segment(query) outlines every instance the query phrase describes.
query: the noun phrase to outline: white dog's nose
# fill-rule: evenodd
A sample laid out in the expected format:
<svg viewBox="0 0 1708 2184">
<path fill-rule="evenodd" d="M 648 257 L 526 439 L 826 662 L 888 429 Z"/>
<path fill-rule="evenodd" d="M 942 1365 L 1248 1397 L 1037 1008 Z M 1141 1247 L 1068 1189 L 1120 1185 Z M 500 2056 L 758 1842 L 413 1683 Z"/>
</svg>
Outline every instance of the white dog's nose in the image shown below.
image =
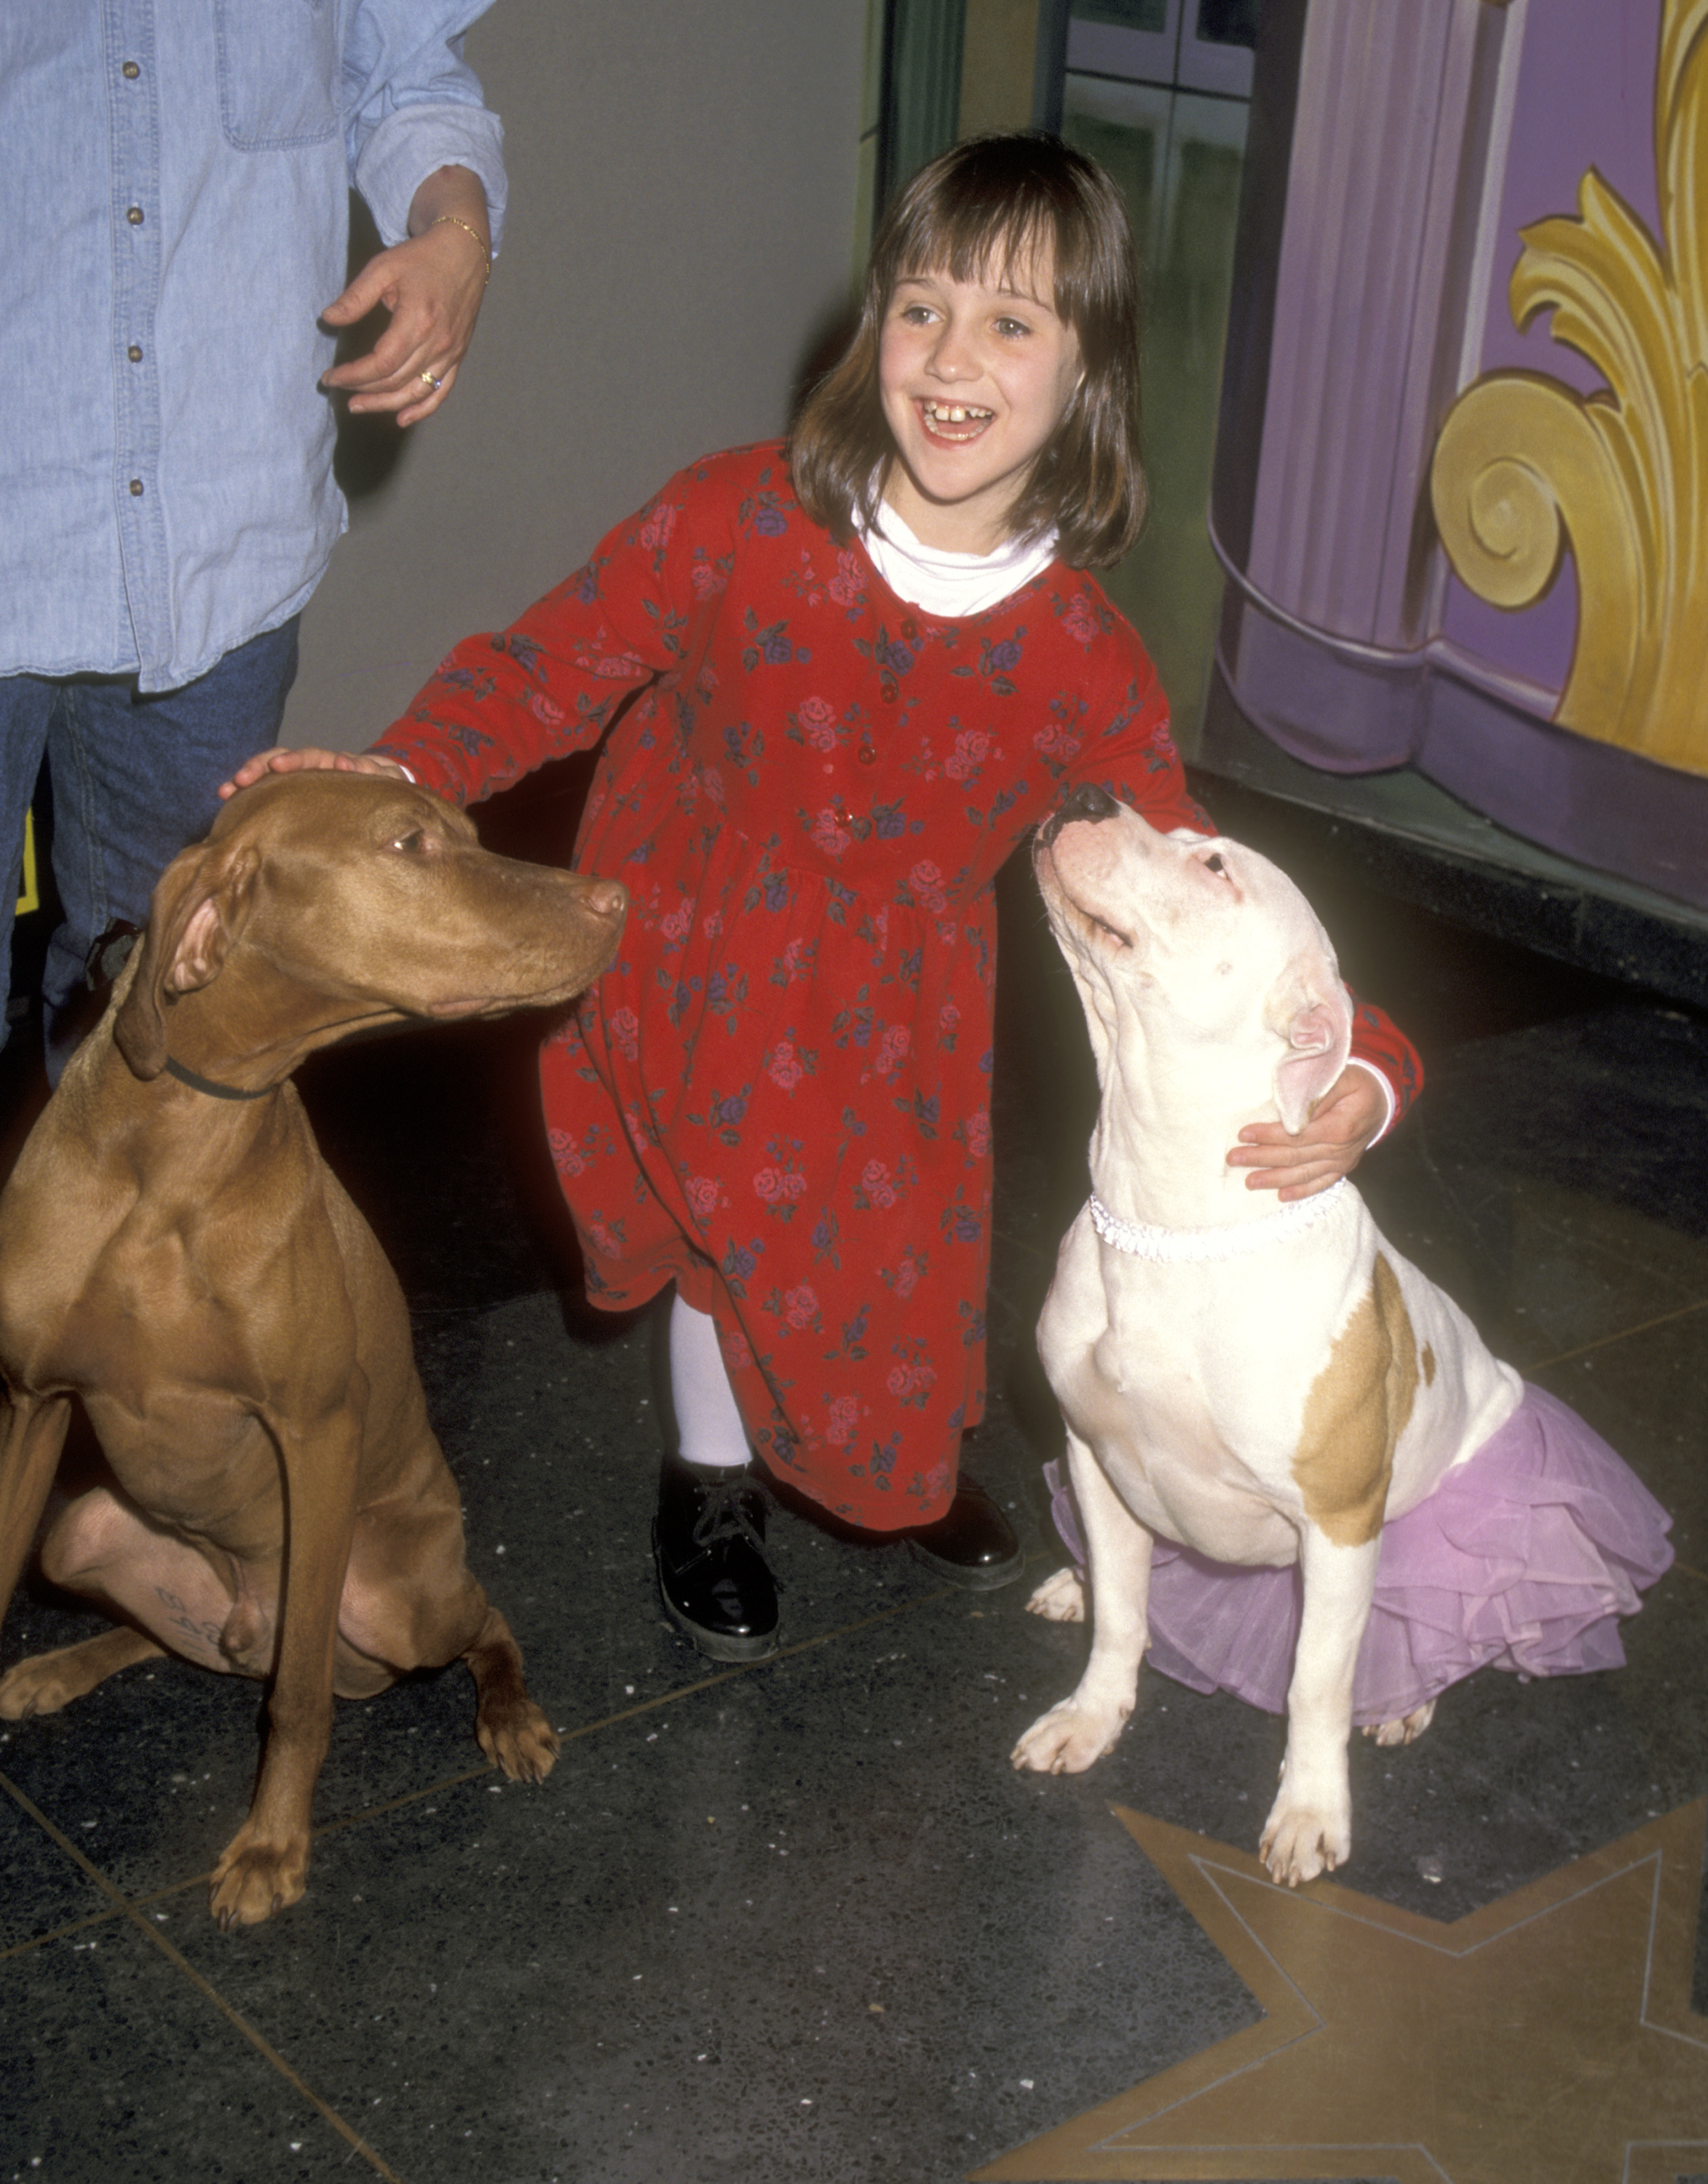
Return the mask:
<svg viewBox="0 0 1708 2184">
<path fill-rule="evenodd" d="M 1087 783 L 1078 786 L 1041 829 L 1041 837 L 1046 846 L 1053 842 L 1064 826 L 1079 822 L 1095 823 L 1117 815 L 1122 808 L 1115 798 L 1097 785 Z"/>
</svg>

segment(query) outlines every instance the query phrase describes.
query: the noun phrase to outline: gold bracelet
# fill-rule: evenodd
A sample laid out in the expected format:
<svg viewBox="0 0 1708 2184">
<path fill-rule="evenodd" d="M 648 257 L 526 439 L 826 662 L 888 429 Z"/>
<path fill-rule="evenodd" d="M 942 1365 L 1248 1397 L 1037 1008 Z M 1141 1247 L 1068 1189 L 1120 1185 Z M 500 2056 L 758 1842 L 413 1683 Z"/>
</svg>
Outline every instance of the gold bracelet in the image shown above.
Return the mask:
<svg viewBox="0 0 1708 2184">
<path fill-rule="evenodd" d="M 486 268 L 486 281 L 489 282 L 492 260 L 488 248 L 482 241 L 477 231 L 466 221 L 455 215 L 438 215 L 430 223 L 430 226 L 447 223 L 458 226 L 475 241 L 483 255 Z"/>
</svg>

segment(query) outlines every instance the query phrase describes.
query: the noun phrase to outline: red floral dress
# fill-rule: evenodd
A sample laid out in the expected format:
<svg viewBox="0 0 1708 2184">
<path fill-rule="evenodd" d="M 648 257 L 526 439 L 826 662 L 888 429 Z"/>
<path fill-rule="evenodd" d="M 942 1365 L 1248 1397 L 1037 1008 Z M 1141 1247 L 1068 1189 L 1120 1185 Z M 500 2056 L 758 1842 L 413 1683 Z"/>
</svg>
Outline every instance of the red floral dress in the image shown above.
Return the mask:
<svg viewBox="0 0 1708 2184">
<path fill-rule="evenodd" d="M 580 866 L 623 880 L 633 900 L 619 959 L 542 1050 L 544 1106 L 555 1167 L 581 1237 L 592 1301 L 612 1310 L 636 1306 L 674 1279 L 687 1302 L 712 1316 L 745 1424 L 767 1463 L 837 1515 L 879 1531 L 929 1522 L 948 1506 L 962 1429 L 982 1416 L 991 1186 L 990 1101 L 996 869 L 1074 783 L 1096 782 L 1164 827 L 1208 825 L 1187 791 L 1149 657 L 1093 579 L 1058 563 L 984 615 L 939 621 L 890 593 L 857 542 L 840 547 L 798 508 L 777 445 L 711 456 L 683 472 L 509 630 L 460 644 L 377 747 L 455 802 L 477 800 L 553 757 L 606 740 L 576 850 Z M 1358 1045 L 1407 1099 L 1417 1079 L 1415 1056 L 1385 1019 L 1361 1010 Z"/>
</svg>

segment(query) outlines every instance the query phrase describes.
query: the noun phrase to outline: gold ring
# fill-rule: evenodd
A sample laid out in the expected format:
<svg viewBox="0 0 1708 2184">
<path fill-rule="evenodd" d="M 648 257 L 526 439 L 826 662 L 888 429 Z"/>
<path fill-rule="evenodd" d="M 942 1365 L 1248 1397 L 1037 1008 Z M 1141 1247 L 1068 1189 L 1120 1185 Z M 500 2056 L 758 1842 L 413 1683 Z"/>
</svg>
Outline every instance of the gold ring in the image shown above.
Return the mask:
<svg viewBox="0 0 1708 2184">
<path fill-rule="evenodd" d="M 421 381 L 427 384 L 435 392 L 438 392 L 443 383 L 441 379 L 434 376 L 430 370 L 423 370 L 419 376 Z"/>
</svg>

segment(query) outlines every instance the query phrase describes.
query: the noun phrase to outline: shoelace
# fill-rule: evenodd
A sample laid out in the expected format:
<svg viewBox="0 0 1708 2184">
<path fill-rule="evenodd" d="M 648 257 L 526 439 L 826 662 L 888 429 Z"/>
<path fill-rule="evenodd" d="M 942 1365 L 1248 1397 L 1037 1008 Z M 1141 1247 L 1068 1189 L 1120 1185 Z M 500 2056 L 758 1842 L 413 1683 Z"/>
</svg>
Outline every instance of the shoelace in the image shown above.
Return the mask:
<svg viewBox="0 0 1708 2184">
<path fill-rule="evenodd" d="M 757 1552 L 764 1554 L 764 1541 L 750 1513 L 749 1496 L 762 1509 L 769 1505 L 770 1497 L 763 1484 L 745 1469 L 735 1468 L 726 1476 L 703 1486 L 704 1505 L 691 1533 L 692 1544 L 703 1550 L 726 1538 L 745 1537 Z"/>
</svg>

